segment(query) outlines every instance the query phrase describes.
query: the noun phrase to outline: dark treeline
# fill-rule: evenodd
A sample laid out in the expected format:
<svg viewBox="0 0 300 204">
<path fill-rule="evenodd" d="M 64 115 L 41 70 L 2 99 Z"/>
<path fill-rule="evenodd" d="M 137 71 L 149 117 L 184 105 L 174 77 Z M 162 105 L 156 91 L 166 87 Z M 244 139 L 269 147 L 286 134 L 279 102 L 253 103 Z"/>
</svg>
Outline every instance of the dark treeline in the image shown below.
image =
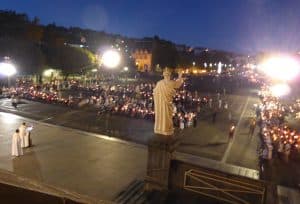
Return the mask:
<svg viewBox="0 0 300 204">
<path fill-rule="evenodd" d="M 94 56 L 91 51 L 86 49 L 68 46 L 64 43 L 80 43 L 80 35 L 76 33 L 72 34 L 72 29 L 68 29 L 51 24 L 46 26 L 39 24 L 39 20 L 36 16 L 34 19 L 30 20 L 26 14 L 19 14 L 12 11 L 0 11 L 0 57 L 7 56 L 11 58 L 18 68 L 18 72 L 21 74 L 41 74 L 45 66 L 49 66 L 54 68 L 61 69 L 65 74 L 81 72 L 83 67 L 89 66 L 95 62 Z"/>
<path fill-rule="evenodd" d="M 31 19 L 25 14 L 19 13 L 12 11 L 0 11 L 0 57 L 9 56 L 15 62 L 18 67 L 19 74 L 40 74 L 45 66 L 61 69 L 65 74 L 76 73 L 81 73 L 85 67 L 89 67 L 95 63 L 95 58 L 94 54 L 98 53 L 101 48 L 110 47 L 120 41 L 125 41 L 129 54 L 135 49 L 139 48 L 138 41 L 145 41 L 150 42 L 151 46 L 147 48 L 153 53 L 152 66 L 160 65 L 163 68 L 167 66 L 172 68 L 179 67 L 187 67 L 191 66 L 192 62 L 199 64 L 222 61 L 224 64 L 229 62 L 228 52 L 204 52 L 196 54 L 191 50 L 178 51 L 175 44 L 169 41 L 161 39 L 157 36 L 151 38 L 135 39 L 113 34 L 109 34 L 103 31 L 96 31 L 88 29 L 83 29 L 76 27 L 65 28 L 54 24 L 45 25 L 41 25 L 38 17 Z M 84 49 L 68 45 L 80 45 L 84 45 Z M 132 61 L 128 61 L 126 65 L 133 65 Z"/>
</svg>

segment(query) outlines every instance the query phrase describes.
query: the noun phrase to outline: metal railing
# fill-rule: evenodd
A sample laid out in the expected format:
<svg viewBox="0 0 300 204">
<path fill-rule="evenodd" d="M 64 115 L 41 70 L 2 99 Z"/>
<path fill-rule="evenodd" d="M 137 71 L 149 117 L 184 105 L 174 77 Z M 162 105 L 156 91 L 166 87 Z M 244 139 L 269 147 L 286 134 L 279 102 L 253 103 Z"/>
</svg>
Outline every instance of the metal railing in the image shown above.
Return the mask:
<svg viewBox="0 0 300 204">
<path fill-rule="evenodd" d="M 260 181 L 253 180 L 253 181 L 242 179 L 234 178 L 230 178 L 202 171 L 192 169 L 185 172 L 183 188 L 188 191 L 189 191 L 206 196 L 229 203 L 234 204 L 242 204 L 259 203 L 263 203 L 265 194 L 265 188 L 264 184 Z"/>
</svg>

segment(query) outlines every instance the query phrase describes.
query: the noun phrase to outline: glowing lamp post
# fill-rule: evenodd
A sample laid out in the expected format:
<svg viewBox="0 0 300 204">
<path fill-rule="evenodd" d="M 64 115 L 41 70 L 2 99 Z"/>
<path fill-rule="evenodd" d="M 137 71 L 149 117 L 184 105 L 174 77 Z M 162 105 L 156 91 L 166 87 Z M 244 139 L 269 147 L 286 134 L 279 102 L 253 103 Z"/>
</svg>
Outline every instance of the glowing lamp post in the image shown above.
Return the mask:
<svg viewBox="0 0 300 204">
<path fill-rule="evenodd" d="M 295 60 L 293 58 L 287 57 L 274 57 L 269 59 L 263 63 L 259 66 L 260 68 L 266 75 L 275 80 L 284 81 L 289 81 L 295 78 L 299 73 L 299 63 Z"/>
<path fill-rule="evenodd" d="M 0 64 L 0 74 L 6 76 L 8 80 L 8 87 L 10 87 L 10 77 L 15 74 L 17 73 L 15 72 L 17 72 L 15 67 L 14 65 L 10 63 L 3 62 L 1 63 Z"/>
<path fill-rule="evenodd" d="M 115 68 L 120 64 L 121 58 L 120 54 L 116 51 L 112 50 L 109 50 L 104 53 L 102 57 L 102 61 L 105 66 L 109 68 Z"/>
<path fill-rule="evenodd" d="M 222 70 L 222 63 L 220 62 L 219 61 L 218 66 L 217 73 L 220 74 L 221 74 Z"/>
</svg>

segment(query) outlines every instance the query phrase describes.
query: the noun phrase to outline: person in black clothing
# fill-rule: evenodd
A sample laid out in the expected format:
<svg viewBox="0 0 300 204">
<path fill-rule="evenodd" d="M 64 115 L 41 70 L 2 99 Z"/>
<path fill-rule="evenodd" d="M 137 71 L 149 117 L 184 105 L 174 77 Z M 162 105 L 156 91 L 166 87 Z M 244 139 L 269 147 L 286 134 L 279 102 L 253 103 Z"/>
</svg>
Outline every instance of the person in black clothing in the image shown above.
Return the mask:
<svg viewBox="0 0 300 204">
<path fill-rule="evenodd" d="M 217 110 L 215 108 L 212 115 L 212 122 L 215 123 L 216 122 Z"/>
<path fill-rule="evenodd" d="M 197 114 L 195 114 L 193 118 L 193 127 L 196 128 L 197 126 Z"/>
</svg>

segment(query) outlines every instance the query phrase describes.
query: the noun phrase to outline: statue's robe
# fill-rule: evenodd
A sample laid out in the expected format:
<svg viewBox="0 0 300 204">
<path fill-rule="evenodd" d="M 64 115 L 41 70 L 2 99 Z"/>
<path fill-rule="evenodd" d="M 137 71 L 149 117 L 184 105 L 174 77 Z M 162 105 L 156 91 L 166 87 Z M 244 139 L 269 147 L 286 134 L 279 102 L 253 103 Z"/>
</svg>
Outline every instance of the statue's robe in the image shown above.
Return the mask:
<svg viewBox="0 0 300 204">
<path fill-rule="evenodd" d="M 171 80 L 164 79 L 160 81 L 159 81 L 154 89 L 153 95 L 154 97 L 154 106 L 155 118 L 154 133 L 158 134 L 167 135 L 173 135 L 174 131 L 173 122 L 172 117 L 173 119 L 173 109 L 172 105 L 173 99 L 176 93 L 176 89 L 180 87 L 182 83 L 182 80 L 173 81 Z"/>
</svg>

